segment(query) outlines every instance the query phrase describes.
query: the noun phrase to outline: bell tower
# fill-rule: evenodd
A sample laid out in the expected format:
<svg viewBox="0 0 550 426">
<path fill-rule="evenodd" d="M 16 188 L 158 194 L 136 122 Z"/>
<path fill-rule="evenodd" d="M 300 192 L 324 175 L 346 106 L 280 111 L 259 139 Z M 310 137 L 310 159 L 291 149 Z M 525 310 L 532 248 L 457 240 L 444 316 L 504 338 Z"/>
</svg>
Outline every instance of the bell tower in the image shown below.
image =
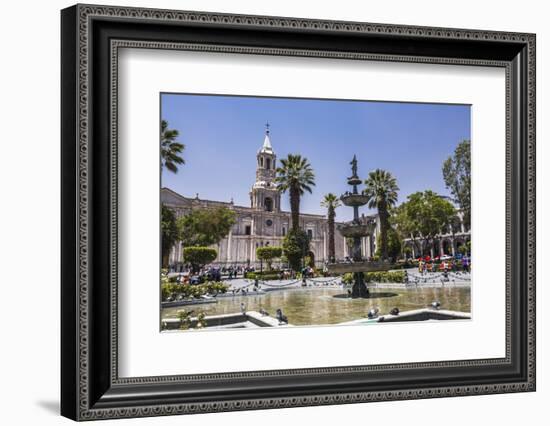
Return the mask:
<svg viewBox="0 0 550 426">
<path fill-rule="evenodd" d="M 277 190 L 275 181 L 276 175 L 276 155 L 272 147 L 270 137 L 270 126 L 267 122 L 266 127 L 264 141 L 262 147 L 258 150 L 257 155 L 256 181 L 252 187 L 250 194 L 251 198 L 251 207 L 257 209 L 272 212 L 276 212 L 280 211 L 280 192 Z"/>
</svg>

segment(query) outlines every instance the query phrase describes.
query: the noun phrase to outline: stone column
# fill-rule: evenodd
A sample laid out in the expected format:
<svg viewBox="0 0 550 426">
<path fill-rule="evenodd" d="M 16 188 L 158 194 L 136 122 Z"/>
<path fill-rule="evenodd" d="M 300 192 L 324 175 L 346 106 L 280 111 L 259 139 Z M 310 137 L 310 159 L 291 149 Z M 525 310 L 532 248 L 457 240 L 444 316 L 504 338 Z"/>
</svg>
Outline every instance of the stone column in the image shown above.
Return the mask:
<svg viewBox="0 0 550 426">
<path fill-rule="evenodd" d="M 226 262 L 229 263 L 231 259 L 231 255 L 232 237 L 232 231 L 231 229 L 228 236 L 227 251 L 226 258 Z"/>
<path fill-rule="evenodd" d="M 174 244 L 169 251 L 168 260 L 168 266 L 173 263 L 173 259 L 175 255 L 176 246 Z"/>
<path fill-rule="evenodd" d="M 177 244 L 177 252 L 176 256 L 175 263 L 178 263 L 183 262 L 183 245 L 181 241 L 178 241 Z"/>
<path fill-rule="evenodd" d="M 348 255 L 348 251 L 347 242 L 344 236 L 343 239 L 344 257 L 347 257 Z"/>
<path fill-rule="evenodd" d="M 443 238 L 440 238 L 439 241 L 439 255 L 442 256 L 446 253 L 444 253 Z"/>
<path fill-rule="evenodd" d="M 251 226 L 250 245 L 251 245 L 250 250 L 250 259 L 251 265 L 254 265 L 255 257 L 255 240 L 254 236 L 256 235 L 255 228 L 255 222 L 254 218 L 252 218 L 251 222 Z"/>
</svg>

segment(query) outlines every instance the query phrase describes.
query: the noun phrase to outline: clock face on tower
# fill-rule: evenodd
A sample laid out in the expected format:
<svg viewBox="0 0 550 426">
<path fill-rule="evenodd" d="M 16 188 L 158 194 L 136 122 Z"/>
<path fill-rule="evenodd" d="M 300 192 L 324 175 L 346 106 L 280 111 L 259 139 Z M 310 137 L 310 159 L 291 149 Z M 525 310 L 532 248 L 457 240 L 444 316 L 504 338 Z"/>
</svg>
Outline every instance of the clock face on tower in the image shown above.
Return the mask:
<svg viewBox="0 0 550 426">
<path fill-rule="evenodd" d="M 269 220 L 266 220 L 266 224 L 268 227 L 272 226 L 273 223 L 271 219 L 267 219 Z"/>
</svg>

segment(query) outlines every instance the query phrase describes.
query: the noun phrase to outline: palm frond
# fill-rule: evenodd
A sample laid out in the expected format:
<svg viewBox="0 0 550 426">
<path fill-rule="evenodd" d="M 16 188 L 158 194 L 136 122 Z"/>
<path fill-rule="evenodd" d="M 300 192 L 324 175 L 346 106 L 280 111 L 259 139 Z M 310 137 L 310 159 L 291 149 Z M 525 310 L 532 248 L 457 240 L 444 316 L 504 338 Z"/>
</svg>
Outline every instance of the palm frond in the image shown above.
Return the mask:
<svg viewBox="0 0 550 426">
<path fill-rule="evenodd" d="M 185 150 L 185 145 L 175 141 L 179 135 L 179 131 L 175 129 L 168 129 L 168 122 L 165 120 L 161 120 L 161 166 L 176 174 L 178 170 L 177 165 L 184 164 L 186 163 L 180 154 Z"/>
</svg>

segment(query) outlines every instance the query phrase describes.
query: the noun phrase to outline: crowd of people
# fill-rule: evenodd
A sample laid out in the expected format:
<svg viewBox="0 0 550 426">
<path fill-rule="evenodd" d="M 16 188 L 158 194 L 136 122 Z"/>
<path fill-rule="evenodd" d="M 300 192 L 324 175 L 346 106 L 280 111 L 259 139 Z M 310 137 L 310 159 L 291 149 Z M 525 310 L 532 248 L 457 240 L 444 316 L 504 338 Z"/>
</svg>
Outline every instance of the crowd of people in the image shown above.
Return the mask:
<svg viewBox="0 0 550 426">
<path fill-rule="evenodd" d="M 239 278 L 246 278 L 249 273 L 259 272 L 257 268 L 250 266 L 227 266 L 209 265 L 202 268 L 198 271 L 194 272 L 190 266 L 184 266 L 175 271 L 172 268 L 169 272 L 177 274 L 175 279 L 178 284 L 198 284 L 209 281 L 218 282 L 224 280 L 231 280 Z M 315 269 L 310 266 L 304 266 L 300 272 L 296 272 L 290 269 L 274 269 L 269 272 L 278 276 L 279 280 L 285 280 L 301 278 L 311 278 L 315 276 Z"/>
<path fill-rule="evenodd" d="M 231 280 L 239 278 L 246 278 L 248 274 L 258 272 L 257 269 L 251 266 L 228 266 L 208 265 L 197 272 L 193 273 L 190 267 L 179 268 L 176 278 L 176 282 L 182 284 L 199 284 L 205 282 L 218 282 L 222 280 Z M 426 257 L 418 259 L 418 272 L 422 275 L 433 272 L 443 272 L 445 275 L 450 272 L 470 272 L 471 266 L 471 258 L 466 255 L 458 259 L 452 258 L 443 260 Z M 290 269 L 275 269 L 270 271 L 278 276 L 279 280 L 302 279 L 303 284 L 308 278 L 313 278 L 316 274 L 315 268 L 306 265 L 298 273 Z M 323 267 L 322 275 L 328 274 L 328 270 Z M 255 279 L 262 279 L 256 275 Z"/>
<path fill-rule="evenodd" d="M 197 284 L 208 281 L 212 281 L 217 282 L 221 281 L 223 277 L 231 280 L 239 277 L 243 277 L 252 268 L 236 267 L 229 267 L 207 266 L 194 273 L 190 267 L 183 267 L 179 269 L 176 278 L 176 283 L 187 284 Z"/>
<path fill-rule="evenodd" d="M 196 284 L 208 281 L 213 281 L 217 282 L 223 280 L 231 280 L 239 278 L 246 278 L 247 274 L 257 272 L 257 269 L 251 266 L 227 266 L 209 265 L 202 268 L 197 272 L 193 272 L 191 266 L 183 266 L 175 270 L 170 268 L 169 272 L 176 273 L 176 282 L 183 284 Z M 296 273 L 289 270 L 281 269 L 272 271 L 278 273 L 281 280 L 286 279 L 292 279 L 296 278 Z M 309 267 L 308 273 L 313 273 L 313 269 Z"/>
<path fill-rule="evenodd" d="M 418 260 L 418 273 L 423 274 L 430 272 L 442 272 L 446 273 L 451 272 L 470 272 L 471 265 L 471 261 L 470 257 L 466 256 L 462 256 L 460 260 L 451 259 L 442 261 L 438 263 L 434 261 L 423 259 Z"/>
</svg>

